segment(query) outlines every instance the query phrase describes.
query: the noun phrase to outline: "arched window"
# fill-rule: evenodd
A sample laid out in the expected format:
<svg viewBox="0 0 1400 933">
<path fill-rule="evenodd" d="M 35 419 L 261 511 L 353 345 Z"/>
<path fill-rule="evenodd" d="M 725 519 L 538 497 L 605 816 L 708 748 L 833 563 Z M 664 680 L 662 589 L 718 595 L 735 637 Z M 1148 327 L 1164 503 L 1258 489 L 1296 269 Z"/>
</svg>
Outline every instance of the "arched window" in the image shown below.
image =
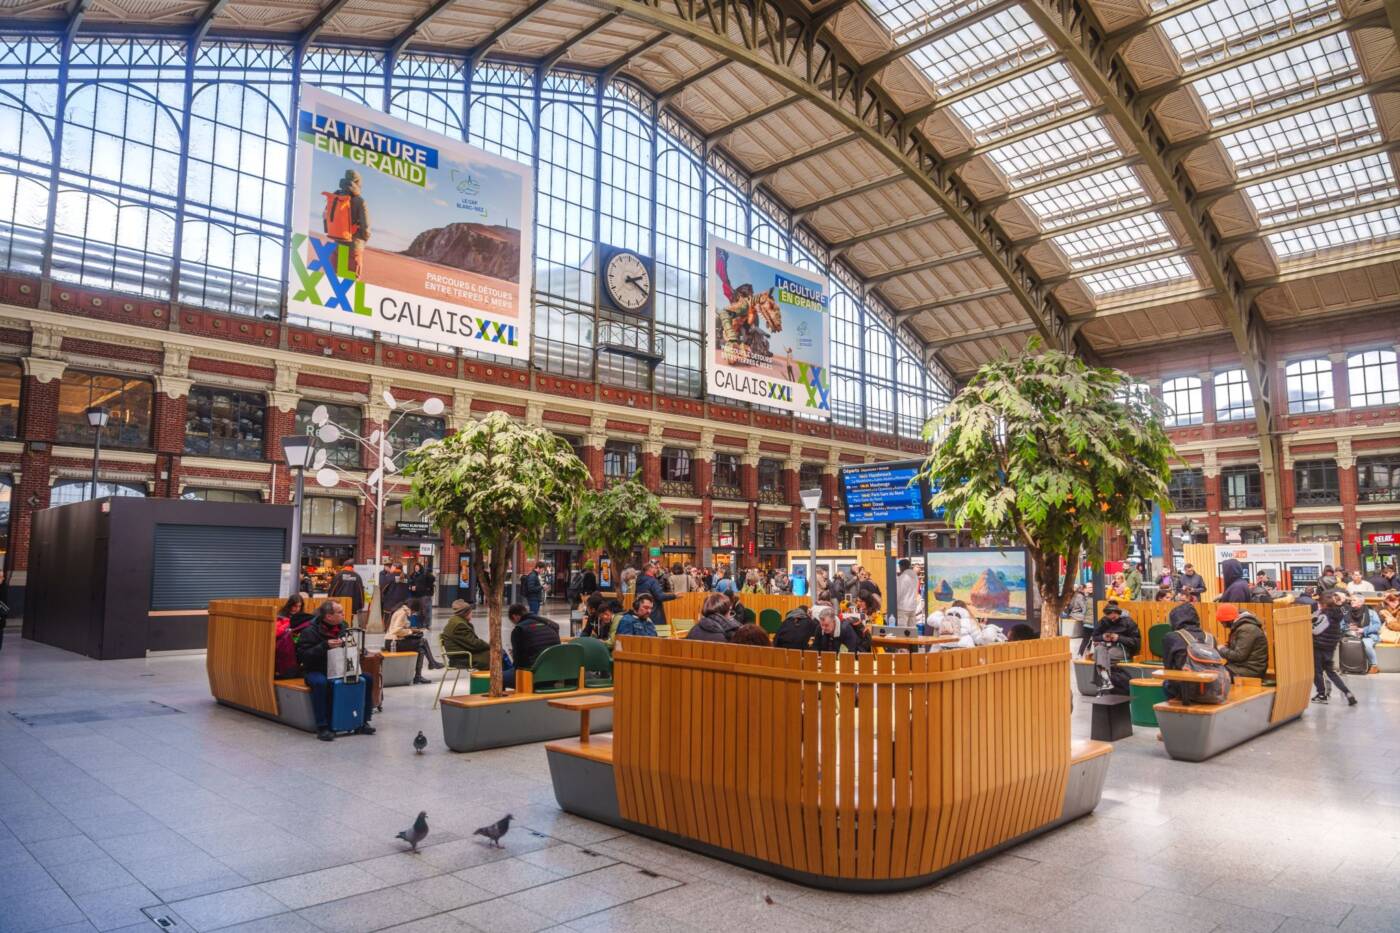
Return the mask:
<svg viewBox="0 0 1400 933">
<path fill-rule="evenodd" d="M 1350 393 L 1350 406 L 1363 407 L 1400 403 L 1400 369 L 1397 365 L 1397 354 L 1391 350 L 1373 350 L 1354 354 L 1348 357 L 1348 378 Z"/>
<path fill-rule="evenodd" d="M 145 448 L 150 446 L 153 398 L 153 384 L 148 380 L 115 375 L 66 370 L 61 380 L 55 438 L 60 442 L 89 445 L 93 443 L 93 431 L 85 413 L 89 407 L 100 406 L 107 410 L 108 420 L 103 430 L 103 447 Z"/>
<path fill-rule="evenodd" d="M 55 481 L 51 489 L 49 507 L 54 507 L 89 500 L 92 486 L 90 480 L 74 480 Z M 137 483 L 115 483 L 98 481 L 96 498 L 117 497 L 147 497 L 145 485 Z"/>
<path fill-rule="evenodd" d="M 1299 413 L 1329 411 L 1334 408 L 1334 399 L 1331 362 L 1326 357 L 1296 361 L 1287 365 L 1285 372 L 1286 389 L 1289 413 Z"/>
<path fill-rule="evenodd" d="M 1201 380 L 1193 375 L 1169 380 L 1163 383 L 1162 390 L 1163 400 L 1168 409 L 1167 423 L 1169 427 L 1176 427 L 1199 424 L 1203 422 L 1203 401 Z"/>
<path fill-rule="evenodd" d="M 1216 414 L 1216 421 L 1246 420 L 1256 416 L 1247 374 L 1244 369 L 1236 369 L 1216 374 L 1214 378 L 1214 390 Z"/>
</svg>

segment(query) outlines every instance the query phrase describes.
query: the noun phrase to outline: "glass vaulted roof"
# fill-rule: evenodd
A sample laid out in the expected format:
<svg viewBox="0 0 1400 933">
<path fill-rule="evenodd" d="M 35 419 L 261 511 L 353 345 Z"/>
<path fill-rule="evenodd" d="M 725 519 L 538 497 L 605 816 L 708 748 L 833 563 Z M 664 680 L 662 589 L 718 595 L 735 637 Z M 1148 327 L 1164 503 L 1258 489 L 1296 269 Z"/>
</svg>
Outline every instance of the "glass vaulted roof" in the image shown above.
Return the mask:
<svg viewBox="0 0 1400 933">
<path fill-rule="evenodd" d="M 1220 145 L 1233 167 L 1241 194 L 1256 211 L 1259 235 L 1281 261 L 1292 262 L 1318 253 L 1400 237 L 1400 195 L 1389 145 L 1378 121 L 1350 30 L 1337 0 L 1150 0 L 1151 28 L 1175 52 L 1177 78 L 1164 85 L 1158 99 L 1185 89 L 1206 118 L 1204 141 Z M 1056 247 L 1076 279 L 1095 295 L 1201 282 L 1188 251 L 1145 183 L 1136 158 L 1119 143 L 1111 118 L 1103 115 L 1077 75 L 1019 4 L 986 0 L 864 0 L 891 33 L 896 48 L 909 45 L 907 60 L 927 81 L 935 99 L 947 98 L 944 112 L 964 128 L 970 145 L 1002 173 L 1011 196 L 1040 223 L 1041 239 Z"/>
</svg>

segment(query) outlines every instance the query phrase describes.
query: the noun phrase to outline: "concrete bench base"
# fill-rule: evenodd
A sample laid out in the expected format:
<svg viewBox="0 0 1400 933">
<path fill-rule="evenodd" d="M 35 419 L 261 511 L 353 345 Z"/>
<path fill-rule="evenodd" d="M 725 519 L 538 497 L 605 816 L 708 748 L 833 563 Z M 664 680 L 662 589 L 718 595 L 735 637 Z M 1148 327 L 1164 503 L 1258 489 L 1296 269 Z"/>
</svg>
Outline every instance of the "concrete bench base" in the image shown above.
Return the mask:
<svg viewBox="0 0 1400 933">
<path fill-rule="evenodd" d="M 1381 645 L 1376 645 L 1377 665 L 1382 673 L 1400 673 L 1400 645 Z"/>
<path fill-rule="evenodd" d="M 1269 722 L 1276 692 L 1270 688 L 1207 713 L 1197 712 L 1167 703 L 1158 704 L 1154 707 L 1165 749 L 1172 759 L 1197 762 L 1205 760 L 1284 724 Z"/>
<path fill-rule="evenodd" d="M 452 697 L 443 700 L 440 707 L 445 744 L 453 751 L 462 752 L 534 743 L 578 735 L 579 713 L 549 707 L 548 701 L 571 695 L 609 694 L 610 690 L 600 689 L 551 694 L 534 694 L 521 698 L 512 696 L 493 701 L 483 697 Z M 612 708 L 595 710 L 590 721 L 590 732 L 609 732 L 612 728 Z"/>
<path fill-rule="evenodd" d="M 417 657 L 417 652 L 383 652 L 383 659 L 381 669 L 382 682 L 384 687 L 391 687 L 411 685 L 416 667 Z"/>
<path fill-rule="evenodd" d="M 566 812 L 787 880 L 825 890 L 868 893 L 893 892 L 921 887 L 1092 812 L 1100 801 L 1108 769 L 1109 755 L 1105 749 L 1072 759 L 1060 818 L 934 873 L 917 877 L 872 879 L 817 875 L 784 867 L 621 818 L 619 810 L 615 774 L 610 755 L 611 736 L 589 744 L 596 747 L 590 752 L 575 740 L 551 743 L 546 749 L 556 800 Z"/>
<path fill-rule="evenodd" d="M 222 705 L 287 725 L 293 728 L 314 733 L 316 729 L 314 709 L 309 690 L 300 690 L 275 684 L 274 689 L 278 705 L 279 714 L 275 716 L 269 715 L 265 712 L 222 699 L 216 700 Z"/>
</svg>

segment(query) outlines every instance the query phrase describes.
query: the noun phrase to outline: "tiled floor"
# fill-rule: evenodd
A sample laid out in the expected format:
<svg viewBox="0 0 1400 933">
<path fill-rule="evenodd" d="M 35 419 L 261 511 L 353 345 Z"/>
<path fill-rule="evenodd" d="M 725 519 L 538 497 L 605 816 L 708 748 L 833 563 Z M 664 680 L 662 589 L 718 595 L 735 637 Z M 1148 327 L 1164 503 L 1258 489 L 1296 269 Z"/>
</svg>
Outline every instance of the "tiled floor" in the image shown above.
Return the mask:
<svg viewBox="0 0 1400 933">
<path fill-rule="evenodd" d="M 1170 762 L 1149 730 L 1116 745 L 1104 801 L 1095 814 L 926 889 L 894 895 L 851 896 L 798 887 L 559 813 L 539 745 L 457 756 L 444 748 L 430 687 L 390 689 L 378 735 L 318 743 L 311 736 L 211 703 L 201 656 L 101 663 L 23 641 L 11 631 L 0 658 L 0 931 L 159 929 L 150 917 L 170 917 L 175 931 L 365 931 L 706 930 L 1008 930 L 1239 931 L 1400 931 L 1400 675 L 1352 679 L 1362 705 L 1313 707 L 1300 722 L 1201 765 Z M 420 856 L 411 855 L 393 838 L 424 808 L 433 831 Z M 488 847 L 470 831 L 510 811 L 517 819 L 501 851 Z M 420 728 L 432 739 L 427 753 L 415 756 L 409 743 Z M 1075 733 L 1087 731 L 1087 709 L 1075 710 Z"/>
</svg>

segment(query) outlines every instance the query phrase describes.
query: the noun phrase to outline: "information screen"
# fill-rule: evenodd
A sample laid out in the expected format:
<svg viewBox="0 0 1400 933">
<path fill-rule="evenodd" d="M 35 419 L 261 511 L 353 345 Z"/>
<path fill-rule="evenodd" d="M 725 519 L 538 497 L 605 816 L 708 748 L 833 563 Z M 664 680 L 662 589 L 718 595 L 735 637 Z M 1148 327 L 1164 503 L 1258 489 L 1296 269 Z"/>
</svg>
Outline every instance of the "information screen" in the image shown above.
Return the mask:
<svg viewBox="0 0 1400 933">
<path fill-rule="evenodd" d="M 879 524 L 924 521 L 927 493 L 923 483 L 914 480 L 920 469 L 919 461 L 843 467 L 841 474 L 847 521 L 858 524 Z"/>
</svg>

